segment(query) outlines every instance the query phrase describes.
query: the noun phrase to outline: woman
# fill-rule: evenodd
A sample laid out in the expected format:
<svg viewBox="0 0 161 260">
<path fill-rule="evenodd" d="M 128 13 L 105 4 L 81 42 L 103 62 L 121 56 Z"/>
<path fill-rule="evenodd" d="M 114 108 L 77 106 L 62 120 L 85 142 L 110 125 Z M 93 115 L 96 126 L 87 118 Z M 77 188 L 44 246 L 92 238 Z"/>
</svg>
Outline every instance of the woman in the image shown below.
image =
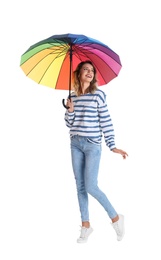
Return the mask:
<svg viewBox="0 0 161 260">
<path fill-rule="evenodd" d="M 80 236 L 77 240 L 78 243 L 82 243 L 86 242 L 93 229 L 90 225 L 88 206 L 88 194 L 94 197 L 104 208 L 111 220 L 111 224 L 116 232 L 118 242 L 123 239 L 124 233 L 124 216 L 117 213 L 105 194 L 100 190 L 97 184 L 99 166 L 101 155 L 101 149 L 102 135 L 104 135 L 104 139 L 106 144 L 112 152 L 120 154 L 125 160 L 128 155 L 124 150 L 116 148 L 115 141 L 114 130 L 107 106 L 105 93 L 101 90 L 97 88 L 96 70 L 91 61 L 84 61 L 79 64 L 74 72 L 74 92 L 71 93 L 71 97 L 66 102 L 67 109 L 65 113 L 65 118 L 66 126 L 70 128 L 71 148 L 72 165 L 76 183 L 78 199 L 82 223 Z"/>
</svg>

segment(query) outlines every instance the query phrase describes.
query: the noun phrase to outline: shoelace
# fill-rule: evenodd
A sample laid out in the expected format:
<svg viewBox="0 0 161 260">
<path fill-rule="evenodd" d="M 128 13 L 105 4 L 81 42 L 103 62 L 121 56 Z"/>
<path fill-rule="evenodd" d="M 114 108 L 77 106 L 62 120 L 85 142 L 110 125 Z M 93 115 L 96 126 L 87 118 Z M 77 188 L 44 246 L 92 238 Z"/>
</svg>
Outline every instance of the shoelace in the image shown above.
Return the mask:
<svg viewBox="0 0 161 260">
<path fill-rule="evenodd" d="M 80 232 L 81 230 L 80 238 L 85 238 L 86 236 L 87 228 L 83 227 L 81 227 L 81 228 Z"/>
<path fill-rule="evenodd" d="M 115 226 L 116 233 L 119 235 L 121 235 L 120 229 L 119 228 L 118 223 L 115 223 L 114 228 Z"/>
</svg>

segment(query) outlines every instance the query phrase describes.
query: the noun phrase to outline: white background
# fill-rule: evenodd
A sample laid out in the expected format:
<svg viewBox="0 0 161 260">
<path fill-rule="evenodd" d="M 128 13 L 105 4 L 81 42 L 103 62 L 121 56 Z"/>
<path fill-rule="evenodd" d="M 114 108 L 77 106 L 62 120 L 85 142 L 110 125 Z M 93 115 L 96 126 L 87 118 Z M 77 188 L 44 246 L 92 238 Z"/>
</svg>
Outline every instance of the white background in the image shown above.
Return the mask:
<svg viewBox="0 0 161 260">
<path fill-rule="evenodd" d="M 129 260 L 144 259 L 161 259 L 160 244 L 161 227 L 160 222 L 161 215 L 160 204 L 161 193 L 159 176 L 161 172 L 160 161 L 160 113 L 161 109 L 160 100 L 160 90 L 161 84 L 160 69 L 161 47 L 160 29 L 161 21 L 159 0 L 147 1 L 140 0 L 132 1 L 124 0 L 102 1 L 64 1 L 38 1 L 30 0 L 25 2 L 15 0 L 1 3 L 1 57 L 0 61 L 1 71 L 0 98 L 0 260 L 6 260 L 19 259 L 23 260 L 80 259 L 125 259 Z M 105 192 L 117 211 L 125 215 L 126 234 L 122 242 L 117 242 L 115 233 L 110 224 L 110 219 L 97 201 L 90 197 L 90 218 L 94 231 L 87 244 L 81 245 L 77 244 L 76 240 L 79 235 L 80 218 L 70 157 L 69 134 L 64 122 L 64 114 L 65 110 L 62 104 L 62 99 L 67 97 L 68 92 L 55 90 L 39 85 L 27 78 L 19 67 L 21 55 L 33 44 L 50 36 L 63 33 L 83 34 L 102 41 L 120 55 L 123 67 L 118 77 L 105 86 L 100 87 L 106 92 L 110 112 L 115 129 L 117 147 L 126 150 L 130 156 L 124 161 L 121 156 L 110 152 L 103 142 L 103 149 L 99 177 L 99 186 Z"/>
</svg>

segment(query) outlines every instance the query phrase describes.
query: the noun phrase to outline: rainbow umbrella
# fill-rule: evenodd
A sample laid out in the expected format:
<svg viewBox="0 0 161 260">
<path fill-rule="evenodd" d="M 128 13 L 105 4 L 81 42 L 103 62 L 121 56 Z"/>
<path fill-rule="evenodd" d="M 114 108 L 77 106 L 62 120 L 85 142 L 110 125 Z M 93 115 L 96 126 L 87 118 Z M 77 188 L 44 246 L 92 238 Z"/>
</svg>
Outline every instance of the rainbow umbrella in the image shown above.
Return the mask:
<svg viewBox="0 0 161 260">
<path fill-rule="evenodd" d="M 20 66 L 21 68 L 27 76 L 39 84 L 50 87 L 54 89 L 65 90 L 69 90 L 69 98 L 71 93 L 72 85 L 72 74 L 78 64 L 82 61 L 91 60 L 97 70 L 97 77 L 99 86 L 104 85 L 108 83 L 118 75 L 122 66 L 119 56 L 111 49 L 103 43 L 95 39 L 85 36 L 86 35 L 73 34 L 67 33 L 69 34 L 54 35 L 31 46 L 21 57 Z M 65 107 L 64 98 L 63 100 L 63 104 Z"/>
</svg>

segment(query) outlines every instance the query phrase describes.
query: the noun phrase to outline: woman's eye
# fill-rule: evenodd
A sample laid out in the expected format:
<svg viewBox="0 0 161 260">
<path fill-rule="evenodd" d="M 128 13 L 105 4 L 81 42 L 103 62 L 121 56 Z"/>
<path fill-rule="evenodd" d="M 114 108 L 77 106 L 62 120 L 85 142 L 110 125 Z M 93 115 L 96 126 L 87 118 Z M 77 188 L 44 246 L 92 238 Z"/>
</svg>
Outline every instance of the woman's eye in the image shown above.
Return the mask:
<svg viewBox="0 0 161 260">
<path fill-rule="evenodd" d="M 91 69 L 85 68 L 82 69 L 85 70 L 89 71 Z M 92 72 L 94 73 L 94 70 L 92 68 L 91 71 Z"/>
</svg>

